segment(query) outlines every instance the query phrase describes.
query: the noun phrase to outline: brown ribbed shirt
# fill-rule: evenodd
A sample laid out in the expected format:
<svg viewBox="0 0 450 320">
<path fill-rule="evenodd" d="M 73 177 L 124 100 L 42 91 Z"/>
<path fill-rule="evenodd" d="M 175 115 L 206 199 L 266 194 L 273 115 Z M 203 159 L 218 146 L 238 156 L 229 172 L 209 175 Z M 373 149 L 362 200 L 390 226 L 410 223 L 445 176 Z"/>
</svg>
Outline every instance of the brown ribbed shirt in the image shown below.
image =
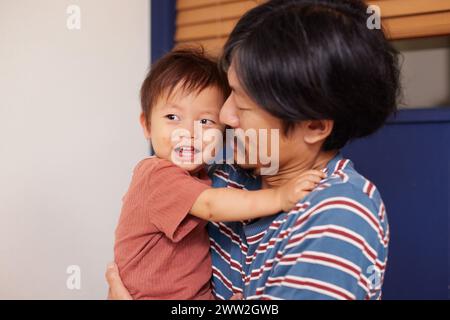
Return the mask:
<svg viewBox="0 0 450 320">
<path fill-rule="evenodd" d="M 211 262 L 209 254 L 209 239 L 206 228 L 206 222 L 189 214 L 190 209 L 201 192 L 210 187 L 210 181 L 205 174 L 200 178 L 190 176 L 188 172 L 167 161 L 153 157 L 141 161 L 135 168 L 129 189 L 123 198 L 123 205 L 118 225 L 115 233 L 116 239 L 114 248 L 115 260 L 118 265 L 121 277 L 125 285 L 134 299 L 213 299 L 210 283 L 212 271 Z"/>
</svg>

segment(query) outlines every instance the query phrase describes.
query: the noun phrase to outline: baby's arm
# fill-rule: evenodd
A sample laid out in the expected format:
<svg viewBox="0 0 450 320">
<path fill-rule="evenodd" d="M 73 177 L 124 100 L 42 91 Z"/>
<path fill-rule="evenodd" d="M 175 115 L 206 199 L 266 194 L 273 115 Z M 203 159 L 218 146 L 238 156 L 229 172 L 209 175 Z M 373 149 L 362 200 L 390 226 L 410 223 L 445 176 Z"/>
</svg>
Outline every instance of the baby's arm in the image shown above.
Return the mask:
<svg viewBox="0 0 450 320">
<path fill-rule="evenodd" d="M 311 170 L 294 179 L 291 180 L 281 187 L 254 191 L 226 188 L 214 188 L 208 189 L 202 192 L 195 202 L 189 213 L 205 220 L 214 221 L 237 221 L 251 219 L 275 214 L 281 211 L 289 211 L 297 202 L 303 198 L 316 187 L 326 175 L 321 171 Z"/>
</svg>

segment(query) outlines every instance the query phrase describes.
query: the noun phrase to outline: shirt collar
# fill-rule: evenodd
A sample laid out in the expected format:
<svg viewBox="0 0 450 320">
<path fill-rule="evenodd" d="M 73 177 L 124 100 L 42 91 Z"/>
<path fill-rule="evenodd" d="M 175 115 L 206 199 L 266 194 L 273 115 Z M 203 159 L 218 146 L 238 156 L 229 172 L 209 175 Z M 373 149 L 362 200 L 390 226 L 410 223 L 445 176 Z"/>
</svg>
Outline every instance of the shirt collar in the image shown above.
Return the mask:
<svg viewBox="0 0 450 320">
<path fill-rule="evenodd" d="M 333 159 L 331 159 L 328 163 L 326 167 L 323 171 L 328 174 L 331 174 L 337 171 L 345 169 L 348 165 L 352 166 L 352 162 L 349 160 L 344 158 L 340 151 L 338 152 Z"/>
</svg>

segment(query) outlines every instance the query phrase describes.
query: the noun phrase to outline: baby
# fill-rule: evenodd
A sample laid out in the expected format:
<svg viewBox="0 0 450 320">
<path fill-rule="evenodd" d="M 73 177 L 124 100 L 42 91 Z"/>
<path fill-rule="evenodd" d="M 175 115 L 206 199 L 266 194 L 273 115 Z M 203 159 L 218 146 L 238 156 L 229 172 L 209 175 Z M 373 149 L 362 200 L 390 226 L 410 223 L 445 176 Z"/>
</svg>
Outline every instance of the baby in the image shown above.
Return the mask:
<svg viewBox="0 0 450 320">
<path fill-rule="evenodd" d="M 214 129 L 223 131 L 225 127 L 219 121 L 219 112 L 229 93 L 226 76 L 218 67 L 215 61 L 207 57 L 200 51 L 184 49 L 171 52 L 158 61 L 151 69 L 141 88 L 141 101 L 142 107 L 141 122 L 146 138 L 151 140 L 155 156 L 142 160 L 135 168 L 129 190 L 123 198 L 123 207 L 116 231 L 115 258 L 122 280 L 134 299 L 214 299 L 210 284 L 212 269 L 209 253 L 209 238 L 205 227 L 208 221 L 241 221 L 275 214 L 281 211 L 288 211 L 324 178 L 324 172 L 310 171 L 279 188 L 250 191 L 228 188 L 212 188 L 204 167 L 209 155 L 203 154 L 206 143 L 194 141 L 193 132 L 195 124 L 203 130 Z M 176 143 L 173 135 L 176 130 L 183 132 Z M 198 156 L 202 156 L 203 163 L 193 160 Z"/>
</svg>

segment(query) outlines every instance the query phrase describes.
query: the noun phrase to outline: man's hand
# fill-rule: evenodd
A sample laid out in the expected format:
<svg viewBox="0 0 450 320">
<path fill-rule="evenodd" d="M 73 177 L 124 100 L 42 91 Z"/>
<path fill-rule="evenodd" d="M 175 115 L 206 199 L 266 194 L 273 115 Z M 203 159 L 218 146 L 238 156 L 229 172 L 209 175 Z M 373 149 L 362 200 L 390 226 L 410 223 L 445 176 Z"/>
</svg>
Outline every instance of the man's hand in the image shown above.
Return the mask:
<svg viewBox="0 0 450 320">
<path fill-rule="evenodd" d="M 132 300 L 132 298 L 128 291 L 124 285 L 120 277 L 118 268 L 116 264 L 113 262 L 107 266 L 107 270 L 105 274 L 106 279 L 109 285 L 108 295 L 107 300 Z"/>
<path fill-rule="evenodd" d="M 128 291 L 124 285 L 120 277 L 118 268 L 116 263 L 112 262 L 108 264 L 106 274 L 105 272 L 105 277 L 108 283 L 109 287 L 107 299 L 110 300 L 132 300 L 132 298 Z M 229 300 L 242 300 L 243 298 L 242 294 L 238 293 L 233 295 Z"/>
<path fill-rule="evenodd" d="M 292 179 L 284 185 L 278 188 L 276 191 L 278 194 L 280 205 L 283 211 L 288 212 L 302 199 L 307 195 L 320 183 L 322 179 L 326 178 L 326 174 L 324 172 L 317 170 L 309 170 L 297 177 Z"/>
</svg>

